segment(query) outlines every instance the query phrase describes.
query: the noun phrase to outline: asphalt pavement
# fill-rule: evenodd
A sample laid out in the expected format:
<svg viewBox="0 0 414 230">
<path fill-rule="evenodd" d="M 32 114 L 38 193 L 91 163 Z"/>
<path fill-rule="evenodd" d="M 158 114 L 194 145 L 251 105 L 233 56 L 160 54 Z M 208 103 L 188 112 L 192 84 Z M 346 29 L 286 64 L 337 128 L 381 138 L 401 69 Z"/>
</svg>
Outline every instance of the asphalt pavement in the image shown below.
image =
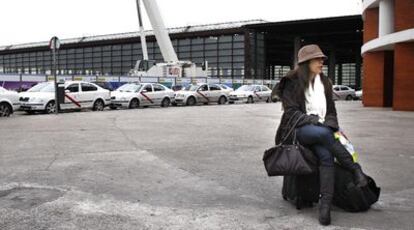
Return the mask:
<svg viewBox="0 0 414 230">
<path fill-rule="evenodd" d="M 282 113 L 279 102 L 255 104 L 218 105 L 186 107 L 151 108 L 97 112 L 74 112 L 55 115 L 27 115 L 19 112 L 11 118 L 0 118 L 0 229 L 197 229 L 319 229 L 317 207 L 296 210 L 294 206 L 281 198 L 282 177 L 267 177 L 262 161 L 263 151 L 274 143 L 274 135 Z M 345 102 L 339 101 L 337 105 L 340 125 L 354 144 L 365 172 L 376 180 L 382 191 L 380 199 L 369 211 L 361 213 L 348 213 L 336 207 L 332 213 L 332 225 L 324 229 L 413 229 L 414 223 L 414 113 L 393 111 L 385 108 L 364 108 L 360 101 Z"/>
</svg>

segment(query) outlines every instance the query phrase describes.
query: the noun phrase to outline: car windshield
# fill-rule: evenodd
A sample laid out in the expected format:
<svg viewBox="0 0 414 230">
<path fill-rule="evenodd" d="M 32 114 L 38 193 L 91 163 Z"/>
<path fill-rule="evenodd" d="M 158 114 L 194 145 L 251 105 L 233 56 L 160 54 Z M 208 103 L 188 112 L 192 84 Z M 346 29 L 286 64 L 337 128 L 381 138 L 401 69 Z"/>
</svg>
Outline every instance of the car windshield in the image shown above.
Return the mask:
<svg viewBox="0 0 414 230">
<path fill-rule="evenodd" d="M 115 91 L 124 92 L 136 92 L 143 86 L 140 84 L 125 84 L 121 86 Z"/>
<path fill-rule="evenodd" d="M 196 91 L 199 87 L 199 85 L 190 85 L 185 88 L 187 89 L 185 90 L 192 91 Z M 188 87 L 188 89 L 186 88 Z"/>
<path fill-rule="evenodd" d="M 44 82 L 46 83 L 40 83 L 34 86 L 27 90 L 27 92 L 40 92 L 40 90 L 44 87 L 45 87 L 51 83 Z"/>
<path fill-rule="evenodd" d="M 254 91 L 254 89 L 255 87 L 251 85 L 244 85 L 242 86 L 235 91 Z"/>
</svg>

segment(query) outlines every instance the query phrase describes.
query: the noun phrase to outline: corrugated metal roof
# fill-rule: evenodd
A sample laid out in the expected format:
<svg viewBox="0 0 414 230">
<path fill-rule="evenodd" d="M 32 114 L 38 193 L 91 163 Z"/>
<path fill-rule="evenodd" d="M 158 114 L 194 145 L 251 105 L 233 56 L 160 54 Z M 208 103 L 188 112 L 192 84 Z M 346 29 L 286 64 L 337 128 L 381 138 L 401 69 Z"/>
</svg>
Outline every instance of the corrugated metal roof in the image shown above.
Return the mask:
<svg viewBox="0 0 414 230">
<path fill-rule="evenodd" d="M 211 24 L 199 25 L 171 28 L 168 29 L 169 34 L 172 34 L 205 31 L 238 28 L 246 25 L 253 24 L 266 23 L 267 21 L 260 19 L 250 20 L 242 21 Z M 139 37 L 139 32 L 127 32 L 129 33 L 124 33 L 104 35 L 92 36 L 85 37 L 64 39 L 60 40 L 61 44 L 65 44 L 84 43 L 88 42 L 110 40 L 125 39 L 130 38 Z M 0 46 L 0 51 L 30 48 L 45 46 L 48 46 L 49 42 L 45 41 L 43 42 L 39 42 L 20 44 L 14 45 Z M 150 36 L 154 34 L 152 30 L 147 30 L 145 34 Z"/>
</svg>

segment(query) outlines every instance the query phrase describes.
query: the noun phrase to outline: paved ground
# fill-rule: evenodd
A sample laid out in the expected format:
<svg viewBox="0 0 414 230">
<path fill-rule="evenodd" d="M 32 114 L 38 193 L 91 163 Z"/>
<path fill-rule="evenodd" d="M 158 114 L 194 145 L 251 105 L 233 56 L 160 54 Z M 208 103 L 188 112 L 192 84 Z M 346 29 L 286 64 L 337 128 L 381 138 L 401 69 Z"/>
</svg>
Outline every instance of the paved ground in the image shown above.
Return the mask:
<svg viewBox="0 0 414 230">
<path fill-rule="evenodd" d="M 275 131 L 281 115 L 280 104 L 266 104 L 155 108 L 99 112 L 79 112 L 56 115 L 19 115 L 6 119 L 0 119 L 0 229 L 318 229 L 317 209 L 313 208 L 297 211 L 292 205 L 281 198 L 281 178 L 270 178 L 266 176 L 261 160 L 264 149 L 272 145 Z M 333 212 L 333 224 L 328 229 L 413 229 L 414 223 L 414 142 L 414 112 L 396 112 L 386 109 L 363 108 L 360 102 L 338 102 L 337 106 L 341 124 L 357 148 L 366 172 L 375 178 L 382 189 L 381 200 L 368 212 L 356 214 L 345 212 L 337 208 Z"/>
</svg>

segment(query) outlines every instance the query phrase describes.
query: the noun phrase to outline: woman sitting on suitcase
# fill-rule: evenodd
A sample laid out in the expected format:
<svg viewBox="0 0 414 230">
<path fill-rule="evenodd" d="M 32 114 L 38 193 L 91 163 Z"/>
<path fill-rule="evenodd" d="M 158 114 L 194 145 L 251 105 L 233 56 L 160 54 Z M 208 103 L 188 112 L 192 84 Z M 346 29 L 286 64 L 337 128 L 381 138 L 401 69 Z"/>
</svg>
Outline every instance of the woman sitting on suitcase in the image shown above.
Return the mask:
<svg viewBox="0 0 414 230">
<path fill-rule="evenodd" d="M 339 129 L 336 110 L 333 98 L 333 91 L 331 82 L 322 72 L 323 61 L 326 57 L 317 45 L 306 45 L 299 50 L 298 55 L 298 65 L 296 69 L 289 72 L 286 76 L 282 78 L 276 89 L 276 92 L 282 102 L 284 113 L 277 131 L 276 138 L 276 144 L 280 143 L 281 139 L 290 128 L 288 123 L 290 119 L 294 121 L 303 114 L 307 115 L 297 124 L 297 138 L 301 144 L 311 149 L 319 158 L 320 188 L 319 213 L 319 222 L 323 225 L 329 225 L 331 220 L 330 215 L 330 211 L 334 189 L 334 157 L 345 168 L 353 173 L 355 182 L 358 186 L 365 186 L 367 181 L 361 169 L 360 165 L 354 162 L 351 156 L 339 141 L 335 141 L 334 134 Z"/>
</svg>

